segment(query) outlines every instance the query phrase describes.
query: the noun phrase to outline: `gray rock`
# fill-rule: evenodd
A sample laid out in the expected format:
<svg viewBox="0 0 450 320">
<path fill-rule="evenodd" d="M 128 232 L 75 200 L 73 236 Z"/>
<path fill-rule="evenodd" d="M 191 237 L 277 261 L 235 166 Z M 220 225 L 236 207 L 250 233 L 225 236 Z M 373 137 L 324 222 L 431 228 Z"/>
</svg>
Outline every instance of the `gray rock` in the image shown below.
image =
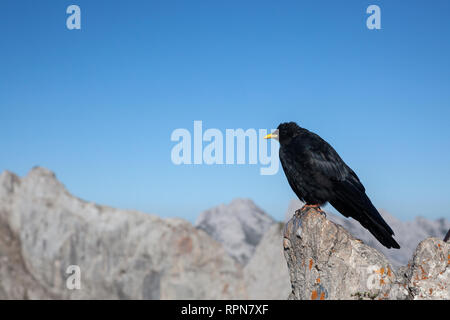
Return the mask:
<svg viewBox="0 0 450 320">
<path fill-rule="evenodd" d="M 422 241 L 415 251 L 412 261 L 407 267 L 400 268 L 396 273 L 386 257 L 375 249 L 354 237 L 341 226 L 329 220 L 321 213 L 315 209 L 307 209 L 302 212 L 298 211 L 286 225 L 284 233 L 284 242 L 285 256 L 289 268 L 292 290 L 289 299 L 323 299 L 448 299 L 450 272 L 448 256 L 450 244 L 437 239 L 431 238 Z"/>
<path fill-rule="evenodd" d="M 283 223 L 274 223 L 264 235 L 256 249 L 253 255 L 244 269 L 244 275 L 249 299 L 260 299 L 285 300 L 290 291 L 289 271 L 283 255 L 282 241 L 283 241 Z"/>
<path fill-rule="evenodd" d="M 428 238 L 421 242 L 414 253 L 412 260 L 405 271 L 406 283 L 409 289 L 411 299 L 420 300 L 433 300 L 437 299 L 450 300 L 450 244 L 439 239 L 433 238 Z"/>
<path fill-rule="evenodd" d="M 376 250 L 351 236 L 343 227 L 332 222 L 314 208 L 295 215 L 286 225 L 284 236 L 285 257 L 289 266 L 292 292 L 288 299 L 310 300 L 376 298 L 389 296 L 390 284 L 395 282 L 396 278 L 392 267 L 388 260 Z"/>
<path fill-rule="evenodd" d="M 7 224 L 0 217 L 0 300 L 9 299 L 53 299 L 60 298 L 56 295 L 53 295 L 48 292 L 45 287 L 40 284 L 28 271 L 20 253 L 20 242 L 17 236 L 12 233 Z"/>
<path fill-rule="evenodd" d="M 223 245 L 227 253 L 243 265 L 247 263 L 264 234 L 275 221 L 249 199 L 235 199 L 228 205 L 223 204 L 205 211 L 200 214 L 195 224 L 197 228 L 203 230 Z"/>
<path fill-rule="evenodd" d="M 156 216 L 133 211 L 119 210 L 83 201 L 70 195 L 52 172 L 42 168 L 34 168 L 27 176 L 21 179 L 7 171 L 0 174 L 0 224 L 9 229 L 9 237 L 14 240 L 4 239 L 6 231 L 0 239 L 0 255 L 2 262 L 0 269 L 0 296 L 8 298 L 25 298 L 102 299 L 245 299 L 247 295 L 244 284 L 242 267 L 228 256 L 221 245 L 204 232 L 195 228 L 188 222 L 181 219 L 162 219 Z M 81 270 L 81 290 L 69 290 L 66 285 L 69 274 L 65 273 L 70 265 L 78 265 Z"/>
<path fill-rule="evenodd" d="M 446 232 L 450 227 L 450 220 L 442 218 L 432 221 L 419 216 L 412 221 L 402 222 L 384 210 L 379 210 L 381 215 L 395 232 L 395 238 L 400 245 L 402 249 L 388 249 L 381 245 L 375 237 L 371 234 L 357 221 L 351 218 L 346 218 L 333 209 L 330 205 L 324 209 L 327 213 L 328 219 L 342 226 L 351 234 L 355 237 L 362 240 L 368 245 L 376 249 L 387 257 L 395 269 L 407 264 L 418 244 L 424 239 L 430 237 L 443 238 Z M 292 200 L 286 213 L 286 221 L 289 220 L 297 209 L 304 205 L 298 200 Z"/>
</svg>

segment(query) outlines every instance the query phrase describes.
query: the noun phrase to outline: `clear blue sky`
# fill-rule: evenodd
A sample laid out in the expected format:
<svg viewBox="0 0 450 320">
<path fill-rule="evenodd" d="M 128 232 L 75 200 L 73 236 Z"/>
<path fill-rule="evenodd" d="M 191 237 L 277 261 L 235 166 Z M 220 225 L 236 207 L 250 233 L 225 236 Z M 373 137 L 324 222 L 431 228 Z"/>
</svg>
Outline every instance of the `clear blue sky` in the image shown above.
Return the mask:
<svg viewBox="0 0 450 320">
<path fill-rule="evenodd" d="M 10 170 L 24 176 L 35 164 L 51 169 L 73 194 L 87 200 L 122 208 L 131 208 L 164 216 L 180 216 L 192 221 L 203 210 L 238 197 L 249 197 L 274 217 L 281 219 L 293 194 L 282 171 L 273 176 L 260 176 L 258 165 L 224 166 L 174 166 L 170 159 L 172 131 L 177 128 L 192 128 L 194 120 L 202 120 L 205 128 L 274 128 L 282 121 L 295 121 L 328 140 L 360 177 L 375 205 L 386 209 L 404 221 L 419 215 L 435 218 L 450 215 L 450 1 L 233 1 L 105 1 L 99 0 L 43 1 L 3 0 L 0 4 L 0 170 Z M 66 8 L 71 4 L 80 5 L 82 12 L 82 30 L 66 29 Z M 365 10 L 372 3 L 381 7 L 381 30 L 367 30 Z"/>
</svg>

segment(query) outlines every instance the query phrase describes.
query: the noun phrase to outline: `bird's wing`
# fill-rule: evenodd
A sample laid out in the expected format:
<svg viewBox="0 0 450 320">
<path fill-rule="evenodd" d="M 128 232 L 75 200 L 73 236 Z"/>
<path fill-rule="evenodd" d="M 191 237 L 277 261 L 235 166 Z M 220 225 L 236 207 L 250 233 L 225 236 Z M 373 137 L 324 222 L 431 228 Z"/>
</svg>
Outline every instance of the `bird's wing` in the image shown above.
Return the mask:
<svg viewBox="0 0 450 320">
<path fill-rule="evenodd" d="M 352 217 L 357 220 L 375 236 L 384 246 L 399 248 L 399 246 L 391 236 L 395 234 L 381 216 L 365 193 L 365 189 L 358 177 L 351 168 L 347 166 L 334 149 L 322 139 L 321 143 L 313 144 L 315 147 L 308 148 L 306 152 L 309 160 L 308 163 L 311 171 L 315 173 L 317 178 L 321 181 L 328 181 L 333 187 L 333 198 L 329 202 L 342 214 L 347 217 Z"/>
<path fill-rule="evenodd" d="M 355 172 L 344 162 L 334 148 L 316 134 L 311 133 L 310 137 L 313 141 L 305 151 L 305 154 L 309 161 L 310 168 L 315 172 L 325 178 L 332 180 L 333 182 L 346 181 L 350 182 L 354 187 L 364 193 L 365 189 Z"/>
</svg>

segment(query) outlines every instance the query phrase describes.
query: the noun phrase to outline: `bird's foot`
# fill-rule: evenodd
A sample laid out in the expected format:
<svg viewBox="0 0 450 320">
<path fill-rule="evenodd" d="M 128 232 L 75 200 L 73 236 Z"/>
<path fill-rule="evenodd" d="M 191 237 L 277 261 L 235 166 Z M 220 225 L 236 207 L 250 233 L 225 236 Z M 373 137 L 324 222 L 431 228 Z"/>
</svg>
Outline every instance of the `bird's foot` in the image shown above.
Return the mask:
<svg viewBox="0 0 450 320">
<path fill-rule="evenodd" d="M 306 204 L 299 210 L 303 211 L 310 208 L 315 208 L 321 210 L 320 207 L 320 205 L 318 204 Z"/>
<path fill-rule="evenodd" d="M 315 208 L 320 213 L 326 217 L 326 212 L 322 210 L 319 204 L 306 204 L 298 211 L 302 212 L 310 208 Z"/>
</svg>

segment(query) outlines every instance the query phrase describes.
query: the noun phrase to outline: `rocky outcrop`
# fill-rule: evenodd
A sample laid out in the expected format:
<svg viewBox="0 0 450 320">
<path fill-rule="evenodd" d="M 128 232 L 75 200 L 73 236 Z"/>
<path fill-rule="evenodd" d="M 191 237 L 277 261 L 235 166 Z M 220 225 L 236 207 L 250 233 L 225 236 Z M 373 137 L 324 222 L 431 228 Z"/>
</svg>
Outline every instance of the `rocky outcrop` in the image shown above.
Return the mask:
<svg viewBox="0 0 450 320">
<path fill-rule="evenodd" d="M 195 224 L 196 227 L 204 231 L 217 241 L 223 245 L 227 253 L 238 261 L 240 264 L 245 265 L 253 254 L 262 237 L 269 228 L 275 223 L 274 219 L 264 212 L 263 210 L 256 206 L 254 202 L 249 199 L 235 199 L 228 205 L 223 204 L 205 211 L 200 214 Z"/>
<path fill-rule="evenodd" d="M 433 237 L 442 239 L 447 231 L 450 227 L 450 220 L 442 218 L 435 220 L 431 220 L 421 217 L 417 217 L 413 220 L 404 222 L 399 220 L 384 210 L 379 210 L 380 213 L 395 233 L 395 239 L 401 245 L 401 250 L 390 250 L 381 245 L 377 239 L 369 232 L 357 221 L 351 218 L 347 218 L 336 212 L 330 205 L 324 208 L 327 213 L 327 218 L 333 222 L 342 226 L 353 236 L 364 241 L 368 245 L 374 248 L 386 256 L 394 268 L 396 269 L 407 264 L 419 243 L 425 238 Z M 292 200 L 287 211 L 285 221 L 289 220 L 297 209 L 304 205 L 298 200 Z"/>
<path fill-rule="evenodd" d="M 302 211 L 298 211 L 286 225 L 284 232 L 284 242 L 285 256 L 289 268 L 292 290 L 289 299 L 310 299 L 314 300 L 337 299 L 449 299 L 450 263 L 450 244 L 435 238 L 429 238 L 421 242 L 417 248 L 409 265 L 396 272 L 386 257 L 375 249 L 354 237 L 341 226 L 330 221 L 320 212 L 315 209 L 309 209 Z"/>
<path fill-rule="evenodd" d="M 222 246 L 203 231 L 195 228 L 188 222 L 181 219 L 162 219 L 156 216 L 133 211 L 119 210 L 86 202 L 70 195 L 52 172 L 42 168 L 35 168 L 25 177 L 21 179 L 9 172 L 3 172 L 0 176 L 0 216 L 2 228 L 0 232 L 0 295 L 5 298 L 115 299 L 247 299 L 242 267 L 226 254 Z M 66 285 L 69 276 L 68 267 L 72 265 L 79 266 L 81 273 L 81 289 L 70 290 Z"/>
<path fill-rule="evenodd" d="M 450 300 L 450 244 L 435 238 L 430 238 L 421 242 L 414 253 L 412 260 L 405 269 L 401 269 L 404 273 L 400 275 L 405 278 L 405 282 L 409 292 L 409 298 L 418 300 L 429 299 L 437 299 Z"/>
</svg>

